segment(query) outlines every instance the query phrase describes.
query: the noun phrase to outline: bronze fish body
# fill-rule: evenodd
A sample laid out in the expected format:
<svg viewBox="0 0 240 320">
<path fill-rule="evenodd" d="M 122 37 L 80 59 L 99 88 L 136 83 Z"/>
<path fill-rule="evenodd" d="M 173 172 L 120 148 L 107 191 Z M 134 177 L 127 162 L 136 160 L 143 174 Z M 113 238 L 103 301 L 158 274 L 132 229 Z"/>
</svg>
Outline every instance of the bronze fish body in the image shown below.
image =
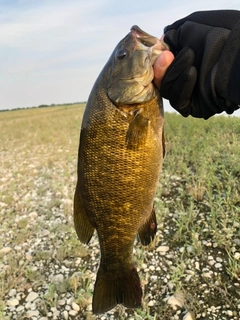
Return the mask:
<svg viewBox="0 0 240 320">
<path fill-rule="evenodd" d="M 164 43 L 142 31 L 139 27 L 133 26 L 131 31 L 117 46 L 96 81 L 86 106 L 81 129 L 78 159 L 78 178 L 74 200 L 74 223 L 77 234 L 81 242 L 88 244 L 96 228 L 100 244 L 101 260 L 94 289 L 92 309 L 94 313 L 103 313 L 111 309 L 118 304 L 122 304 L 126 307 L 133 308 L 141 306 L 142 290 L 138 274 L 133 259 L 133 246 L 137 233 L 143 245 L 149 244 L 156 234 L 156 220 L 153 203 L 160 175 L 162 160 L 164 155 L 163 114 L 162 100 L 158 91 L 152 83 L 153 75 L 153 70 L 152 66 L 156 58 L 166 47 Z"/>
</svg>

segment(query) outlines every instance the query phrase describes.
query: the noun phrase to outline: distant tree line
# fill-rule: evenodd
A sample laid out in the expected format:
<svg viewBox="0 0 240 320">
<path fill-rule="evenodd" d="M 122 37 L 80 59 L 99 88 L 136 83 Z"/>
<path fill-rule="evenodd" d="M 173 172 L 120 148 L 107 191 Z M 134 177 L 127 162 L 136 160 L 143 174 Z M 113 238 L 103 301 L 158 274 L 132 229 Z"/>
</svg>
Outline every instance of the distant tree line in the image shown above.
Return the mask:
<svg viewBox="0 0 240 320">
<path fill-rule="evenodd" d="M 48 105 L 44 104 L 37 106 L 28 107 L 24 108 L 20 108 L 6 109 L 0 110 L 0 112 L 10 111 L 23 110 L 27 109 L 42 108 L 50 107 L 61 106 L 74 105 L 79 104 L 83 104 L 87 102 L 85 101 L 81 102 L 68 103 L 60 104 L 54 104 Z"/>
</svg>

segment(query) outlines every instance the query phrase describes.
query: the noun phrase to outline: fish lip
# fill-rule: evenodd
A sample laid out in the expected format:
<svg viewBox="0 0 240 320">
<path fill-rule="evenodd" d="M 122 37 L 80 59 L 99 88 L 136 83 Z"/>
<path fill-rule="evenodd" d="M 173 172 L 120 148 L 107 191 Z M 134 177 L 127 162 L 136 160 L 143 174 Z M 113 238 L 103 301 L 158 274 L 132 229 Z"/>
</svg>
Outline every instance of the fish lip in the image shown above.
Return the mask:
<svg viewBox="0 0 240 320">
<path fill-rule="evenodd" d="M 163 41 L 149 34 L 142 30 L 136 25 L 134 25 L 131 29 L 131 35 L 135 41 L 135 45 L 138 50 L 142 50 L 148 52 L 148 57 L 151 57 L 151 65 L 153 66 L 154 63 L 158 56 L 160 56 L 163 51 L 165 50 L 169 50 L 169 46 Z"/>
<path fill-rule="evenodd" d="M 141 29 L 136 25 L 134 25 L 130 30 L 131 33 L 133 37 L 134 37 L 142 44 L 146 47 L 151 48 L 158 46 L 159 48 L 160 46 L 161 44 L 161 50 L 160 48 L 158 49 L 162 51 L 167 50 L 169 50 L 169 46 L 163 41 L 147 33 Z"/>
<path fill-rule="evenodd" d="M 133 36 L 139 40 L 137 41 L 139 41 L 146 46 L 149 47 L 153 46 L 156 42 L 156 38 L 150 35 L 141 29 L 136 25 L 134 25 L 130 30 Z"/>
</svg>

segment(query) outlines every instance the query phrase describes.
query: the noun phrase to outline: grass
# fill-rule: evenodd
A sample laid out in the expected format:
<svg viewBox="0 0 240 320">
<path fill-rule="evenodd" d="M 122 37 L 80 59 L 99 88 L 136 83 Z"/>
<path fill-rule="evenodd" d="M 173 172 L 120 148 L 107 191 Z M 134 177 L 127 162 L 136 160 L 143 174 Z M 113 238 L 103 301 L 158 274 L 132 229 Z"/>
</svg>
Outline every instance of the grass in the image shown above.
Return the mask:
<svg viewBox="0 0 240 320">
<path fill-rule="evenodd" d="M 0 218 L 0 247 L 10 246 L 13 251 L 0 257 L 0 264 L 3 268 L 0 272 L 0 315 L 4 319 L 3 311 L 7 294 L 11 288 L 18 288 L 20 292 L 47 282 L 45 274 L 53 262 L 60 267 L 69 259 L 72 269 L 77 259 L 82 261 L 81 270 L 82 278 L 72 278 L 70 273 L 61 287 L 48 281 L 44 297 L 44 310 L 57 304 L 56 297 L 69 290 L 83 311 L 91 302 L 93 281 L 87 270 L 91 250 L 79 243 L 73 229 L 72 218 L 72 201 L 76 179 L 77 155 L 81 120 L 85 105 L 65 106 L 31 109 L 0 113 L 0 203 L 4 211 Z M 184 118 L 177 114 L 165 114 L 165 130 L 167 153 L 164 161 L 156 205 L 159 224 L 162 231 L 155 243 L 168 245 L 173 256 L 171 264 L 166 262 L 166 271 L 173 286 L 172 292 L 181 291 L 185 298 L 188 309 L 200 314 L 212 306 L 228 304 L 235 313 L 240 300 L 240 222 L 240 119 L 236 117 L 217 116 L 207 121 L 190 118 Z M 155 287 L 159 300 L 156 306 L 148 307 L 146 297 L 146 309 L 133 311 L 131 316 L 136 319 L 158 319 L 157 314 L 162 314 L 162 319 L 170 319 L 175 314 L 163 300 L 160 287 Z M 139 266 L 148 261 L 148 253 L 155 254 L 154 246 L 146 249 L 138 246 L 134 252 Z M 28 247 L 28 240 L 34 241 L 44 229 L 50 232 L 43 235 L 51 248 L 37 246 L 31 251 Z M 222 268 L 220 273 L 213 265 L 209 266 L 210 256 L 221 259 Z M 18 245 L 32 256 L 28 260 L 18 252 Z M 60 211 L 66 222 L 57 219 Z M 30 213 L 37 212 L 37 216 L 33 215 L 29 218 Z M 204 271 L 207 265 L 211 272 Z M 159 278 L 164 280 L 164 272 Z M 143 281 L 147 275 L 141 274 Z M 119 319 L 124 316 L 119 312 Z M 35 264 L 42 266 L 36 269 Z M 88 320 L 93 318 L 88 314 Z M 206 291 L 206 284 L 210 292 Z"/>
</svg>

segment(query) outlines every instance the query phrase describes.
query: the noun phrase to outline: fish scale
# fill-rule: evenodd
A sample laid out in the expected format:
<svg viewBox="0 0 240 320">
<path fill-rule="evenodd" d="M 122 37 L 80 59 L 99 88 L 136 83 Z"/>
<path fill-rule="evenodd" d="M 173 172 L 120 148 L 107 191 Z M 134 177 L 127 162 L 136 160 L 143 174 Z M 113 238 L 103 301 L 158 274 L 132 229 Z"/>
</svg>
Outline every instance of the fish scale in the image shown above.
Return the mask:
<svg viewBox="0 0 240 320">
<path fill-rule="evenodd" d="M 135 238 L 138 233 L 141 241 L 144 245 L 149 244 L 156 232 L 156 220 L 153 203 L 159 179 L 164 151 L 163 122 L 163 112 L 162 101 L 159 93 L 149 80 L 149 93 L 146 87 L 146 80 L 143 76 L 144 86 L 134 80 L 128 79 L 131 90 L 125 90 L 126 86 L 124 76 L 116 82 L 118 72 L 129 74 L 150 74 L 152 66 L 151 57 L 151 48 L 141 45 L 140 40 L 146 36 L 151 37 L 139 29 L 135 29 L 130 33 L 118 45 L 96 81 L 89 98 L 83 118 L 80 139 L 78 159 L 78 180 L 75 193 L 74 204 L 74 220 L 76 231 L 80 241 L 87 244 L 96 228 L 100 245 L 101 259 L 93 294 L 93 313 L 104 313 L 118 304 L 132 308 L 141 306 L 142 291 L 140 282 L 133 258 L 133 247 Z M 127 52 L 127 64 L 120 64 L 116 56 L 120 56 L 122 61 L 122 55 L 115 54 L 124 47 Z M 139 96 L 141 90 L 144 95 L 143 101 L 138 102 Z M 157 38 L 152 37 L 153 46 L 160 42 Z M 111 100 L 109 95 L 117 98 L 118 103 Z M 137 98 L 132 98 L 129 93 L 136 94 Z M 144 62 L 137 64 L 136 58 Z M 130 99 L 134 100 L 130 103 L 125 103 Z M 119 103 L 122 99 L 124 103 Z M 146 59 L 149 54 L 150 58 Z"/>
</svg>

